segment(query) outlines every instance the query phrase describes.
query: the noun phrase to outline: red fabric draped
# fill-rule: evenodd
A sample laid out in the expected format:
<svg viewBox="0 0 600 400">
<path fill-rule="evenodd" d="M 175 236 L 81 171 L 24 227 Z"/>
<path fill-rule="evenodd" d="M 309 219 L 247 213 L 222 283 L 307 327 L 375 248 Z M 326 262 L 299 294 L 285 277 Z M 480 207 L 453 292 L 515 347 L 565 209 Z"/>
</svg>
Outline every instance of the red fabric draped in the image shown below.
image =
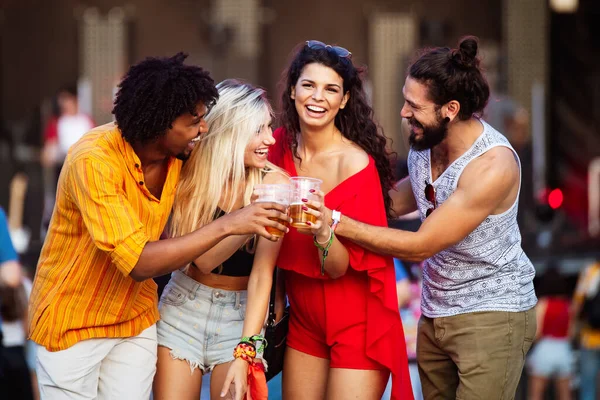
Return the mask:
<svg viewBox="0 0 600 400">
<path fill-rule="evenodd" d="M 404 334 L 398 308 L 394 267 L 392 258 L 373 253 L 347 240 L 340 238 L 350 254 L 350 267 L 357 271 L 363 271 L 368 275 L 367 312 L 367 356 L 392 372 L 392 399 L 413 399 L 410 381 Z M 328 208 L 339 211 L 350 218 L 376 226 L 387 226 L 387 221 L 378 172 L 373 159 L 369 157 L 369 164 L 362 170 L 345 180 L 325 195 L 325 203 Z M 299 233 L 293 228 L 284 237 L 277 266 L 317 279 L 330 279 L 326 276 L 321 276 L 319 258 L 311 237 Z M 286 140 L 284 131 L 281 127 L 274 134 L 277 142 L 271 149 L 269 155 L 270 161 L 284 169 L 292 176 L 297 176 L 291 152 Z"/>
</svg>

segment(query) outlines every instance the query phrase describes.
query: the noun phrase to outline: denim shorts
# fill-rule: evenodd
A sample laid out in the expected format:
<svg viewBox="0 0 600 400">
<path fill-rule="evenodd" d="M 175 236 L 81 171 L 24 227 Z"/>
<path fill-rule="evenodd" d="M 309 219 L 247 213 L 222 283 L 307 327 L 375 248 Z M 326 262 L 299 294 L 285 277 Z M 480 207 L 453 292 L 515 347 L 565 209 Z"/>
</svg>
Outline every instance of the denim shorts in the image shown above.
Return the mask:
<svg viewBox="0 0 600 400">
<path fill-rule="evenodd" d="M 247 302 L 247 291 L 229 291 L 210 287 L 199 283 L 180 271 L 174 271 L 164 290 L 159 303 L 159 309 L 161 318 L 157 325 L 158 345 L 171 349 L 170 353 L 173 358 L 188 361 L 192 372 L 195 368 L 199 368 L 203 374 L 209 372 L 216 366 L 233 360 L 233 351 L 241 338 Z"/>
<path fill-rule="evenodd" d="M 541 338 L 532 351 L 527 362 L 528 370 L 531 375 L 549 378 L 554 377 L 563 378 L 571 376 L 574 370 L 574 360 L 573 353 L 569 339 Z"/>
</svg>

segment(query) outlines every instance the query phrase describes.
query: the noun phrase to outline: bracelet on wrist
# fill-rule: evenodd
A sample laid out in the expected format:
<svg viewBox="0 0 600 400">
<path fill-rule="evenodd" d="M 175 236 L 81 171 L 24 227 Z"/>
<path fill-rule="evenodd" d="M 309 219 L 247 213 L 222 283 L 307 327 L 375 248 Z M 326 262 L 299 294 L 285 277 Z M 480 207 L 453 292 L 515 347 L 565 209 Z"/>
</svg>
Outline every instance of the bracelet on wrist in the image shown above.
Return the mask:
<svg viewBox="0 0 600 400">
<path fill-rule="evenodd" d="M 240 341 L 240 343 L 247 343 L 253 345 L 259 355 L 263 353 L 264 349 L 268 344 L 268 343 L 265 337 L 261 335 L 255 335 L 247 337 L 242 337 Z M 256 344 L 257 342 L 261 342 L 258 348 L 256 348 Z"/>
<path fill-rule="evenodd" d="M 256 350 L 253 344 L 245 342 L 240 342 L 236 347 L 233 352 L 233 356 L 235 359 L 240 358 L 247 362 L 251 364 L 253 363 L 256 356 Z"/>
<path fill-rule="evenodd" d="M 323 245 L 323 243 L 318 242 L 316 236 L 313 237 L 313 241 L 315 245 L 318 249 L 322 251 L 321 264 L 321 275 L 324 276 L 325 272 L 325 262 L 329 252 L 329 250 L 333 242 L 335 235 L 334 231 L 330 227 L 330 235 L 329 239 L 326 244 Z"/>
<path fill-rule="evenodd" d="M 333 234 L 333 230 L 330 226 L 329 229 L 330 231 L 329 236 L 324 242 L 319 241 L 316 235 L 315 234 L 314 239 L 316 242 L 317 243 L 322 246 L 326 246 L 329 242 L 330 241 Z"/>
<path fill-rule="evenodd" d="M 337 210 L 332 210 L 332 220 L 331 225 L 330 225 L 334 232 L 341 220 L 341 212 Z"/>
</svg>

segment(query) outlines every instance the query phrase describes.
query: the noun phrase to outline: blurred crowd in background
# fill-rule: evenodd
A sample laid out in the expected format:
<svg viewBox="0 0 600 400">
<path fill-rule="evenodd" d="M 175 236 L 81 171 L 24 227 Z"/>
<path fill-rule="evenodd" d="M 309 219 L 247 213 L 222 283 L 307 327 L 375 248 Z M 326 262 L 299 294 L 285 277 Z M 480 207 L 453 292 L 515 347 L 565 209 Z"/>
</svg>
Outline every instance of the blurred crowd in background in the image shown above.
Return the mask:
<svg viewBox="0 0 600 400">
<path fill-rule="evenodd" d="M 352 51 L 354 64 L 368 66 L 369 94 L 378 120 L 389 138 L 398 180 L 407 175 L 406 158 L 408 149 L 401 130 L 402 84 L 407 63 L 420 47 L 453 45 L 458 37 L 468 34 L 479 36 L 492 94 L 483 119 L 506 135 L 520 156 L 522 167 L 519 219 L 524 249 L 536 266 L 536 291 L 538 298 L 538 335 L 517 394 L 521 398 L 592 399 L 600 368 L 600 78 L 596 68 L 600 59 L 599 28 L 600 3 L 595 0 L 459 0 L 452 2 L 433 0 L 384 1 L 332 0 L 285 1 L 269 0 L 94 0 L 16 1 L 6 0 L 0 3 L 0 204 L 7 217 L 0 220 L 0 263 L 13 261 L 12 248 L 26 273 L 19 289 L 2 287 L 2 328 L 5 348 L 12 349 L 3 365 L 24 372 L 35 382 L 33 358 L 25 337 L 25 304 L 53 206 L 57 179 L 68 148 L 93 126 L 113 120 L 110 112 L 116 84 L 128 66 L 148 56 L 170 55 L 182 50 L 190 54 L 190 60 L 209 70 L 217 82 L 226 78 L 241 78 L 266 88 L 275 107 L 279 96 L 279 74 L 294 46 L 310 38 L 341 45 Z M 415 356 L 417 322 L 420 315 L 420 265 L 395 259 L 399 307 L 404 327 L 415 393 L 419 387 Z M 415 213 L 390 222 L 391 226 L 415 231 L 421 221 Z"/>
</svg>

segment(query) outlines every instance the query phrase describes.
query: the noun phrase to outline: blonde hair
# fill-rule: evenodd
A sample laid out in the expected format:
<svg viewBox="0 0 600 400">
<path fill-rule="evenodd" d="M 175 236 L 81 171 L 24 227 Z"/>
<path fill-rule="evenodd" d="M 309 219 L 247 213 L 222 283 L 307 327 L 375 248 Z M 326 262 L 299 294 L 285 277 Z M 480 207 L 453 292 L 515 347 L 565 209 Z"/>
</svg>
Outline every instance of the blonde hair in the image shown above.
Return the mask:
<svg viewBox="0 0 600 400">
<path fill-rule="evenodd" d="M 170 236 L 175 237 L 189 233 L 215 220 L 220 200 L 224 200 L 221 207 L 224 212 L 230 212 L 239 196 L 243 196 L 243 205 L 249 205 L 254 185 L 262 182 L 263 173 L 279 169 L 268 161 L 265 169 L 244 166 L 244 157 L 246 148 L 251 139 L 264 128 L 265 120 L 272 115 L 272 109 L 268 101 L 264 90 L 243 82 L 230 79 L 217 84 L 219 98 L 206 117 L 208 132 L 198 143 L 182 169 L 174 204 L 170 227 Z M 228 193 L 227 198 L 222 199 L 222 193 Z"/>
</svg>

